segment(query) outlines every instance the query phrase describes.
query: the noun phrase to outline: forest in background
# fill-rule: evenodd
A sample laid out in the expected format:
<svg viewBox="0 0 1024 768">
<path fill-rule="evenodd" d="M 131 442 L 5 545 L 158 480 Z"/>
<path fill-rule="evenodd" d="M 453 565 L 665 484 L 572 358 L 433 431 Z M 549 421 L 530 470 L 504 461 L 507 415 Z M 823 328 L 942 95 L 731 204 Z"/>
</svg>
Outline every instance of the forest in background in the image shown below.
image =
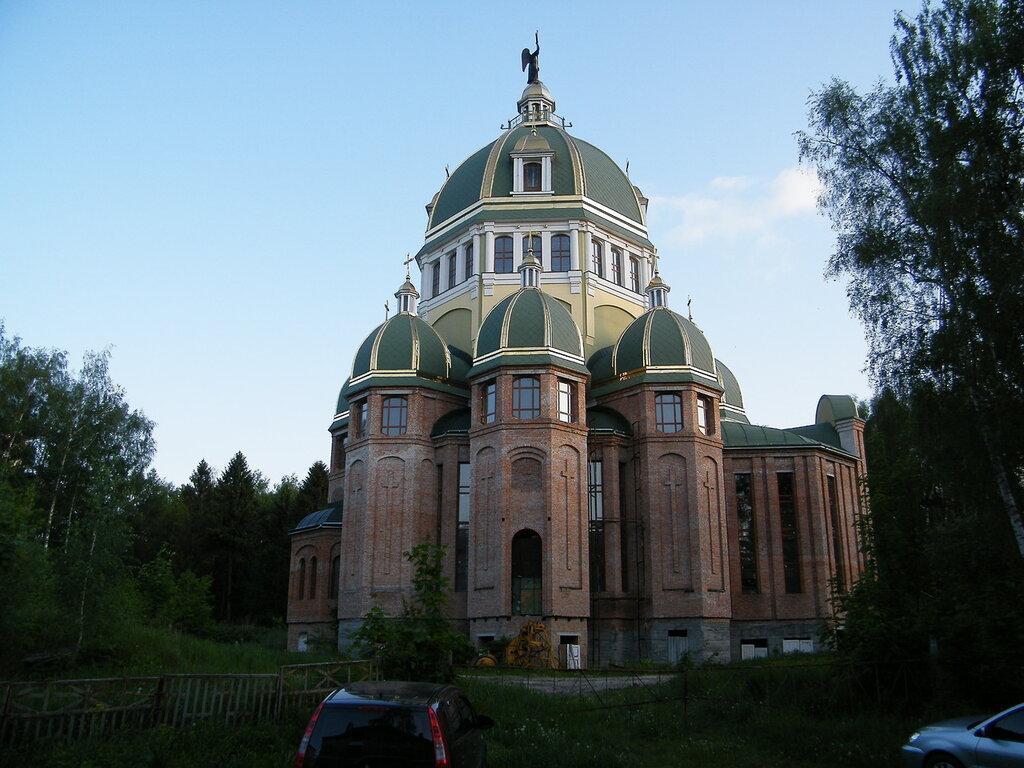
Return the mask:
<svg viewBox="0 0 1024 768">
<path fill-rule="evenodd" d="M 108 353 L 88 353 L 78 369 L 72 368 L 64 352 L 27 346 L 0 327 L 0 589 L 5 607 L 0 613 L 0 670 L 41 664 L 71 666 L 117 655 L 127 626 L 146 624 L 229 641 L 249 638 L 252 627 L 282 624 L 286 606 L 289 562 L 289 532 L 304 515 L 327 505 L 327 467 L 320 461 L 311 466 L 303 480 L 288 475 L 272 486 L 239 451 L 220 472 L 201 459 L 187 484 L 177 487 L 161 479 L 149 466 L 155 450 L 151 422 L 128 402 L 126 393 L 109 378 Z"/>
</svg>

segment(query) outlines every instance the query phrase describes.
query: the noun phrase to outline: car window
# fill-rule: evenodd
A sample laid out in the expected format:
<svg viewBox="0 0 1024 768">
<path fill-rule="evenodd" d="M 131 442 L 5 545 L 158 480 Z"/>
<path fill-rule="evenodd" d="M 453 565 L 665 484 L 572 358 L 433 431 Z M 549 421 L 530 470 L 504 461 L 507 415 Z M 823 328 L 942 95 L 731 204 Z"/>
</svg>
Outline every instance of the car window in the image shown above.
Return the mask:
<svg viewBox="0 0 1024 768">
<path fill-rule="evenodd" d="M 992 737 L 998 739 L 1024 742 L 1024 709 L 1020 709 L 1002 718 L 994 723 L 988 730 Z"/>
<path fill-rule="evenodd" d="M 307 765 L 319 768 L 345 768 L 399 759 L 409 760 L 411 764 L 433 764 L 433 745 L 427 712 L 392 707 L 362 706 L 358 707 L 326 707 L 322 710 L 307 748 Z"/>
</svg>

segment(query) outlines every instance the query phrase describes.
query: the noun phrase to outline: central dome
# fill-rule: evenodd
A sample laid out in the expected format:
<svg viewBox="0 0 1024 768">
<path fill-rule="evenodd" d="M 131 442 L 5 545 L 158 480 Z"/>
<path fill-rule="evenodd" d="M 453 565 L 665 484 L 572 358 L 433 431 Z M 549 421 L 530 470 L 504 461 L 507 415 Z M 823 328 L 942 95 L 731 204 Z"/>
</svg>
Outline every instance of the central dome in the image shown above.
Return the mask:
<svg viewBox="0 0 1024 768">
<path fill-rule="evenodd" d="M 552 194 L 556 197 L 585 197 L 644 227 L 641 204 L 636 191 L 626 175 L 604 152 L 588 143 L 572 137 L 563 129 L 554 125 L 525 123 L 508 130 L 499 138 L 470 155 L 450 176 L 435 197 L 431 207 L 427 230 L 431 230 L 482 200 L 513 197 L 512 153 L 529 149 L 531 140 L 536 143 L 545 142 L 552 153 Z"/>
</svg>

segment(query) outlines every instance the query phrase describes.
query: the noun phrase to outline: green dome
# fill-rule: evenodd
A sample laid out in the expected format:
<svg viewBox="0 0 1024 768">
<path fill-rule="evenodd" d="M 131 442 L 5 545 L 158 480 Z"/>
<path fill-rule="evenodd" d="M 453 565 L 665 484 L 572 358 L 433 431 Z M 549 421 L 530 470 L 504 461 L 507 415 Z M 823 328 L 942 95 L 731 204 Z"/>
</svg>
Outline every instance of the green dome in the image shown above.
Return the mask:
<svg viewBox="0 0 1024 768">
<path fill-rule="evenodd" d="M 587 374 L 583 356 L 583 345 L 580 332 L 568 310 L 555 299 L 535 288 L 529 287 L 520 290 L 495 305 L 484 320 L 478 333 L 474 363 L 469 375 L 474 376 L 500 365 L 558 365 Z"/>
<path fill-rule="evenodd" d="M 749 418 L 745 415 L 741 390 L 738 381 L 732 371 L 717 358 L 716 362 L 719 383 L 723 389 L 720 405 L 723 419 L 728 419 L 745 423 L 749 423 Z"/>
<path fill-rule="evenodd" d="M 688 319 L 664 307 L 655 307 L 631 323 L 623 332 L 612 351 L 612 374 L 621 379 L 642 376 L 662 381 L 700 380 L 720 388 L 714 355 L 703 333 Z"/>
<path fill-rule="evenodd" d="M 635 189 L 623 171 L 601 150 L 588 143 L 572 137 L 561 128 L 548 124 L 522 124 L 504 133 L 501 137 L 473 153 L 452 173 L 434 199 L 428 221 L 428 231 L 485 199 L 494 198 L 511 199 L 513 186 L 511 154 L 521 148 L 530 149 L 532 143 L 546 143 L 552 153 L 552 188 L 554 196 L 584 196 L 645 227 L 639 200 Z"/>
<path fill-rule="evenodd" d="M 407 313 L 399 313 L 372 331 L 357 351 L 350 380 L 342 390 L 341 396 L 350 400 L 353 394 L 371 386 L 403 385 L 410 386 L 424 386 L 450 391 L 453 383 L 459 383 L 459 377 L 453 376 L 453 363 L 450 351 L 436 331 L 418 316 Z"/>
</svg>

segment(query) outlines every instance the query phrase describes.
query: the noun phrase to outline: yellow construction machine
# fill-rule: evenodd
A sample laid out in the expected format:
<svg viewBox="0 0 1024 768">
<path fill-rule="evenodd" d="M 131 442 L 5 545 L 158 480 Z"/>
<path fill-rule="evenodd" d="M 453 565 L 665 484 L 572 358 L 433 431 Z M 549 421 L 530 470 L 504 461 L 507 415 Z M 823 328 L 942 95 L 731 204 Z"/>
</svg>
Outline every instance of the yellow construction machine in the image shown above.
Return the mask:
<svg viewBox="0 0 1024 768">
<path fill-rule="evenodd" d="M 552 668 L 556 666 L 556 660 L 552 650 L 547 629 L 543 623 L 526 621 L 521 627 L 518 635 L 510 641 L 505 650 L 505 663 L 510 666 L 526 668 Z"/>
</svg>

